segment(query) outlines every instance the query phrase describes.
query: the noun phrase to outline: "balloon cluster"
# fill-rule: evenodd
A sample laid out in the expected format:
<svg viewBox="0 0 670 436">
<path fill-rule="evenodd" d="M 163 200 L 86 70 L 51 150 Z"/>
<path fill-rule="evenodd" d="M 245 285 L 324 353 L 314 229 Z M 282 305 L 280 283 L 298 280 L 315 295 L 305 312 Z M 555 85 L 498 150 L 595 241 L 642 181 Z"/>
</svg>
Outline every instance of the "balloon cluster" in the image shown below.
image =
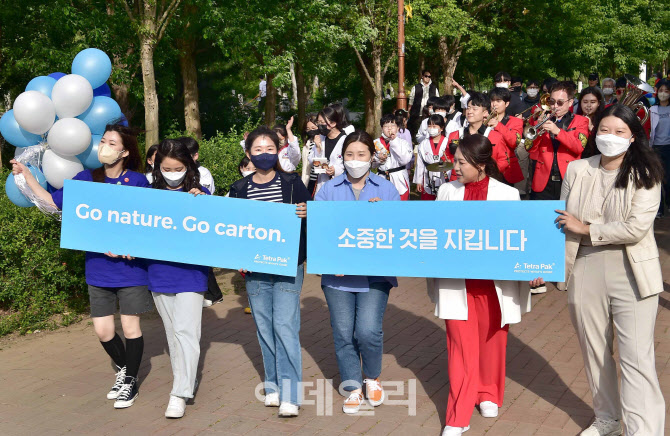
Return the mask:
<svg viewBox="0 0 670 436">
<path fill-rule="evenodd" d="M 72 74 L 67 75 L 59 72 L 33 78 L 14 102 L 13 108 L 0 117 L 0 133 L 6 141 L 17 147 L 16 155 L 19 162 L 21 154 L 35 156 L 34 150 L 27 154 L 28 148 L 39 145 L 38 161 L 29 169 L 43 185 L 47 183 L 57 189 L 62 187 L 65 179 L 70 179 L 85 168 L 94 169 L 102 166 L 98 159 L 98 146 L 107 124 L 118 122 L 125 123 L 125 117 L 116 101 L 111 98 L 111 91 L 106 82 L 111 74 L 112 66 L 110 59 L 102 50 L 89 48 L 78 53 L 74 59 L 71 68 Z M 34 204 L 24 194 L 21 184 L 11 175 L 6 179 L 5 190 L 10 200 L 18 206 L 29 207 Z"/>
</svg>

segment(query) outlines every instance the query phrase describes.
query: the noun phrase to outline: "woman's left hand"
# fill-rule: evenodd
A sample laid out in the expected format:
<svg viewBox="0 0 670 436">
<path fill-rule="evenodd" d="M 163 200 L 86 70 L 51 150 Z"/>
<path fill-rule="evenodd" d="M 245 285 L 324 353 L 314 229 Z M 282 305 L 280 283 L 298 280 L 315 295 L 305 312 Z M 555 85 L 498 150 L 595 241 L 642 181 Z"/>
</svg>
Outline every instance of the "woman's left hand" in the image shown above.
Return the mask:
<svg viewBox="0 0 670 436">
<path fill-rule="evenodd" d="M 559 215 L 555 220 L 559 227 L 572 233 L 579 235 L 590 235 L 590 229 L 589 225 L 586 225 L 576 218 L 571 214 L 566 211 L 560 210 L 555 210 Z"/>
<path fill-rule="evenodd" d="M 368 200 L 370 202 L 377 202 L 382 201 L 379 197 L 375 197 Z"/>
<path fill-rule="evenodd" d="M 306 218 L 307 216 L 307 208 L 306 203 L 303 202 L 296 205 L 296 215 L 300 218 Z"/>
<path fill-rule="evenodd" d="M 191 194 L 195 196 L 201 195 L 205 195 L 205 193 L 199 189 L 197 188 L 193 188 L 188 192 Z"/>
</svg>

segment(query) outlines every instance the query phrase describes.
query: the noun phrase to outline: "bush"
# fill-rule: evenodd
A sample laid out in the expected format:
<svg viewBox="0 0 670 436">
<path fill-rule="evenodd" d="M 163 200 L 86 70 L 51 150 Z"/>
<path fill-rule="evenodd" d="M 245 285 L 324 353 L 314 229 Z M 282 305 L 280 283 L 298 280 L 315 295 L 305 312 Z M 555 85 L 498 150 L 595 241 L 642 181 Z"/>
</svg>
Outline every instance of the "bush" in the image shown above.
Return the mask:
<svg viewBox="0 0 670 436">
<path fill-rule="evenodd" d="M 87 308 L 88 303 L 87 290 L 84 274 L 84 252 L 59 249 L 60 237 L 60 222 L 44 215 L 36 208 L 20 208 L 11 203 L 2 188 L 0 192 L 0 262 L 0 336 L 19 330 L 22 334 L 35 329 L 50 329 L 76 321 Z M 2 168 L 0 175 L 3 187 L 9 172 Z"/>
</svg>

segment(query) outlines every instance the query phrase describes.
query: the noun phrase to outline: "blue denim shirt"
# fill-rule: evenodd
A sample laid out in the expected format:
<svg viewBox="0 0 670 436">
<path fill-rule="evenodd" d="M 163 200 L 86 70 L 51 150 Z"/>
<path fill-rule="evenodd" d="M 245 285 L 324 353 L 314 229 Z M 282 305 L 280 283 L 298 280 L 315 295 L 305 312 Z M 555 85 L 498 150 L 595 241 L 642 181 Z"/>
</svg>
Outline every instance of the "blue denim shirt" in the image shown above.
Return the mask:
<svg viewBox="0 0 670 436">
<path fill-rule="evenodd" d="M 321 285 L 327 287 L 349 292 L 368 292 L 370 283 L 381 282 L 389 282 L 394 287 L 398 287 L 397 277 L 357 276 L 352 275 L 340 277 L 323 274 Z M 373 173 L 370 173 L 363 188 L 360 193 L 358 201 L 367 201 L 373 198 L 377 197 L 384 201 L 400 201 L 400 196 L 397 190 L 393 184 L 384 178 Z M 349 182 L 346 172 L 325 183 L 315 196 L 315 201 L 356 201 L 351 182 Z"/>
</svg>

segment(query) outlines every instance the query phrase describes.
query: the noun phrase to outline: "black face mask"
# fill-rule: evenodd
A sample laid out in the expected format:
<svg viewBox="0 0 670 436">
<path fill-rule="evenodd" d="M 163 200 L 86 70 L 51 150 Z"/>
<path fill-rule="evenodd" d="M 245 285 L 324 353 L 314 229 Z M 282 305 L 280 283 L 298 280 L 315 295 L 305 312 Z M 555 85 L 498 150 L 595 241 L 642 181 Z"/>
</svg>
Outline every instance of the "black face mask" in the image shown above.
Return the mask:
<svg viewBox="0 0 670 436">
<path fill-rule="evenodd" d="M 328 135 L 331 129 L 328 128 L 327 125 L 323 124 L 319 124 L 318 127 L 318 131 L 320 135 L 326 136 Z"/>
<path fill-rule="evenodd" d="M 515 86 L 517 87 L 512 87 L 511 90 L 513 92 L 520 92 L 521 90 L 521 86 Z"/>
<path fill-rule="evenodd" d="M 319 129 L 311 129 L 313 130 L 308 130 L 306 131 L 306 135 L 309 139 L 313 140 L 318 133 L 319 135 Z"/>
</svg>

